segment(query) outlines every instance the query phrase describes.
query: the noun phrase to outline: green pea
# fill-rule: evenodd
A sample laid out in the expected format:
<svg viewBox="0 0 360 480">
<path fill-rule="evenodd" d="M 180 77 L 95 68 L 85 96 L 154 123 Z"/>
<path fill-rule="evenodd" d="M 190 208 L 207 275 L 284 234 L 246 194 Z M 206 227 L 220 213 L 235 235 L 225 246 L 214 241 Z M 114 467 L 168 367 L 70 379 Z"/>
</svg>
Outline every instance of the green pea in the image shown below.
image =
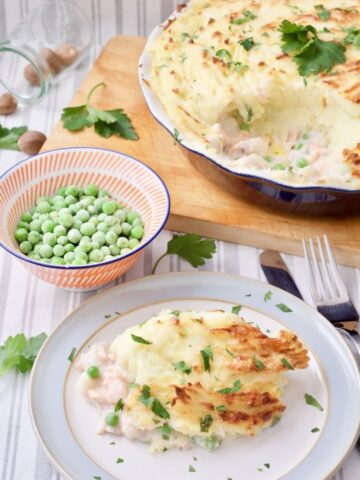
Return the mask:
<svg viewBox="0 0 360 480">
<path fill-rule="evenodd" d="M 64 201 L 64 197 L 60 195 L 55 195 L 53 198 L 53 203 L 56 204 L 57 202 L 61 202 Z"/>
<path fill-rule="evenodd" d="M 39 254 L 34 252 L 35 251 L 32 251 L 28 253 L 28 257 L 34 260 L 38 260 L 37 261 L 41 260 L 41 258 Z"/>
<path fill-rule="evenodd" d="M 78 266 L 82 266 L 87 264 L 87 261 L 81 258 L 77 257 L 72 261 L 71 265 Z"/>
<path fill-rule="evenodd" d="M 17 224 L 17 228 L 23 228 L 27 230 L 28 231 L 30 231 L 30 227 L 28 223 L 21 221 Z"/>
<path fill-rule="evenodd" d="M 104 245 L 106 240 L 105 238 L 105 234 L 101 231 L 98 231 L 94 233 L 91 238 L 92 240 L 93 241 L 99 243 L 100 245 Z"/>
<path fill-rule="evenodd" d="M 49 203 L 50 202 L 43 200 L 45 201 L 40 201 L 37 205 L 37 211 L 42 214 L 48 213 L 51 211 L 51 207 Z"/>
<path fill-rule="evenodd" d="M 69 228 L 73 225 L 74 221 L 73 217 L 68 213 L 67 212 L 65 213 L 62 209 L 59 213 L 59 220 L 60 224 L 61 224 L 67 228 Z"/>
<path fill-rule="evenodd" d="M 64 199 L 60 200 L 62 201 L 58 200 L 55 204 L 54 202 L 54 209 L 59 212 L 61 210 L 65 208 L 66 208 L 66 204 Z"/>
<path fill-rule="evenodd" d="M 63 258 L 66 263 L 67 264 L 72 264 L 72 263 L 75 259 L 75 253 L 71 251 L 70 251 L 66 253 L 65 254 Z M 66 245 L 65 248 L 66 250 Z"/>
<path fill-rule="evenodd" d="M 108 228 L 106 224 L 104 223 L 106 222 L 102 222 L 98 223 L 97 227 L 97 231 L 100 231 L 105 233 L 106 231 L 107 233 Z"/>
<path fill-rule="evenodd" d="M 116 243 L 117 246 L 120 250 L 124 248 L 127 248 L 129 243 L 128 239 L 124 237 L 119 237 Z"/>
<path fill-rule="evenodd" d="M 87 211 L 88 211 L 90 215 L 95 215 L 97 212 L 97 210 L 95 206 L 94 205 L 90 205 L 87 207 Z"/>
<path fill-rule="evenodd" d="M 65 260 L 62 258 L 57 256 L 53 256 L 51 260 L 51 264 L 56 265 L 65 265 Z"/>
<path fill-rule="evenodd" d="M 31 252 L 33 248 L 33 246 L 29 241 L 25 240 L 20 243 L 19 248 L 22 253 L 27 254 Z"/>
<path fill-rule="evenodd" d="M 68 196 L 73 196 L 75 197 L 79 195 L 79 188 L 76 186 L 73 185 L 66 187 L 65 192 L 65 197 Z"/>
<path fill-rule="evenodd" d="M 65 202 L 67 206 L 71 205 L 76 203 L 77 199 L 76 200 L 75 196 L 71 195 L 67 195 L 65 198 Z"/>
<path fill-rule="evenodd" d="M 28 223 L 32 221 L 32 217 L 31 213 L 27 212 L 26 212 L 21 215 L 21 220 L 24 222 Z"/>
<path fill-rule="evenodd" d="M 110 245 L 109 247 L 110 253 L 112 256 L 116 256 L 120 255 L 120 248 L 116 245 Z"/>
<path fill-rule="evenodd" d="M 46 244 L 42 244 L 39 249 L 39 253 L 42 258 L 51 258 L 53 255 L 53 250 L 51 246 Z"/>
<path fill-rule="evenodd" d="M 99 222 L 104 222 L 104 220 L 105 220 L 107 216 L 106 214 L 102 212 L 102 213 L 99 214 L 98 217 Z"/>
<path fill-rule="evenodd" d="M 104 257 L 104 254 L 98 249 L 94 249 L 96 250 L 92 250 L 89 254 L 89 260 L 92 262 L 98 263 L 102 261 Z"/>
<path fill-rule="evenodd" d="M 77 251 L 75 254 L 75 259 L 81 258 L 82 259 L 86 261 L 87 263 L 88 259 L 88 255 L 85 252 L 81 251 Z"/>
<path fill-rule="evenodd" d="M 89 222 L 88 222 L 81 224 L 80 230 L 81 234 L 91 237 L 96 231 L 96 229 L 93 223 Z"/>
<path fill-rule="evenodd" d="M 48 232 L 44 234 L 43 239 L 43 243 L 52 247 L 57 244 L 57 238 L 55 234 L 50 232 Z"/>
<path fill-rule="evenodd" d="M 121 225 L 116 224 L 111 227 L 109 231 L 111 231 L 115 232 L 116 235 L 119 236 L 122 234 L 122 230 Z"/>
<path fill-rule="evenodd" d="M 133 228 L 135 226 L 139 226 L 144 227 L 144 223 L 140 218 L 136 218 L 132 223 Z"/>
<path fill-rule="evenodd" d="M 40 257 L 40 249 L 42 245 L 42 243 L 37 243 L 39 244 L 34 245 L 33 249 L 34 253 L 38 254 Z"/>
<path fill-rule="evenodd" d="M 52 220 L 45 220 L 42 224 L 41 229 L 43 233 L 52 232 L 53 232 L 54 229 L 56 225 L 54 221 Z"/>
<path fill-rule="evenodd" d="M 116 202 L 112 201 L 105 201 L 102 207 L 103 212 L 108 215 L 112 215 L 115 211 L 117 207 Z"/>
<path fill-rule="evenodd" d="M 133 211 L 129 211 L 127 214 L 126 218 L 126 222 L 130 224 L 133 224 L 134 220 L 139 217 L 139 214 L 137 212 Z"/>
<path fill-rule="evenodd" d="M 89 197 L 84 197 L 86 198 L 82 198 L 79 203 L 82 209 L 87 209 L 87 207 L 91 205 L 91 203 L 89 199 L 87 198 Z"/>
<path fill-rule="evenodd" d="M 27 240 L 28 238 L 28 231 L 24 228 L 18 228 L 15 232 L 14 236 L 15 236 L 16 241 L 20 243 Z"/>
<path fill-rule="evenodd" d="M 65 196 L 66 188 L 67 187 L 63 187 L 59 188 L 59 189 L 57 193 L 57 195 L 64 197 Z"/>
<path fill-rule="evenodd" d="M 66 235 L 67 231 L 65 227 L 61 224 L 55 226 L 53 231 L 54 233 L 58 238 Z"/>
<path fill-rule="evenodd" d="M 98 190 L 97 186 L 93 184 L 90 184 L 84 188 L 84 192 L 87 196 L 88 195 L 96 197 L 98 194 Z"/>
<path fill-rule="evenodd" d="M 64 248 L 66 253 L 70 253 L 74 252 L 74 250 L 75 248 L 73 244 L 69 243 L 68 243 L 64 245 Z M 66 236 L 66 239 L 68 242 L 67 238 Z"/>
<path fill-rule="evenodd" d="M 52 258 L 41 258 L 40 262 L 41 261 L 43 263 L 47 264 L 51 264 L 52 262 Z"/>
<path fill-rule="evenodd" d="M 129 239 L 129 241 L 128 248 L 132 249 L 136 247 L 139 243 L 139 240 L 135 238 L 134 239 L 133 237 Z"/>
<path fill-rule="evenodd" d="M 105 197 L 109 197 L 109 193 L 108 192 L 104 190 L 100 190 L 98 193 L 98 197 L 100 198 Z"/>
<path fill-rule="evenodd" d="M 131 236 L 139 240 L 143 237 L 144 231 L 143 227 L 139 226 L 136 226 L 131 229 Z"/>
<path fill-rule="evenodd" d="M 77 216 L 82 222 L 86 222 L 90 219 L 90 215 L 88 211 L 84 209 L 82 209 L 77 212 Z"/>
<path fill-rule="evenodd" d="M 32 244 L 34 245 L 41 241 L 41 236 L 39 232 L 35 231 L 30 231 L 28 235 L 28 241 Z"/>
<path fill-rule="evenodd" d="M 107 216 L 104 221 L 104 222 L 107 227 L 111 227 L 112 226 L 116 223 L 118 219 L 114 219 L 116 218 L 112 216 Z"/>
<path fill-rule="evenodd" d="M 119 418 L 118 414 L 114 413 L 115 412 L 111 412 L 106 415 L 105 420 L 106 424 L 111 427 L 115 427 L 117 426 L 119 422 Z"/>
<path fill-rule="evenodd" d="M 42 230 L 41 231 L 42 222 L 40 220 L 36 219 L 35 219 L 31 221 L 29 225 L 31 231 L 36 231 L 41 232 Z"/>
<path fill-rule="evenodd" d="M 74 220 L 72 227 L 73 228 L 79 230 L 80 230 L 80 229 L 82 225 L 81 219 L 80 221 L 79 219 L 75 217 Z"/>
<path fill-rule="evenodd" d="M 122 250 L 121 248 L 120 254 L 123 255 L 127 254 L 131 252 L 131 249 L 129 248 L 123 248 Z"/>
<path fill-rule="evenodd" d="M 118 237 L 115 232 L 111 231 L 108 231 L 105 235 L 105 240 L 108 245 L 111 245 L 116 244 Z"/>
<path fill-rule="evenodd" d="M 102 253 L 106 256 L 106 255 L 110 255 L 110 250 L 108 246 L 102 246 L 100 249 Z"/>
<path fill-rule="evenodd" d="M 100 244 L 96 241 L 92 241 L 91 243 L 93 251 L 94 250 L 100 249 Z"/>
<path fill-rule="evenodd" d="M 102 206 L 105 201 L 105 200 L 101 198 L 97 198 L 94 203 L 94 206 L 98 212 L 101 212 L 102 210 Z"/>
<path fill-rule="evenodd" d="M 53 247 L 53 252 L 56 257 L 62 257 L 66 254 L 64 246 L 58 244 Z"/>
<path fill-rule="evenodd" d="M 96 379 L 100 377 L 100 371 L 98 367 L 96 366 L 90 366 L 87 370 L 87 375 L 92 379 Z"/>
<path fill-rule="evenodd" d="M 125 210 L 120 210 L 115 211 L 114 216 L 119 219 L 121 223 L 125 222 L 127 215 L 127 214 Z"/>
<path fill-rule="evenodd" d="M 80 242 L 79 246 L 80 250 L 86 253 L 90 252 L 92 250 L 92 246 L 91 242 L 87 241 L 83 241 L 83 238 Z"/>
<path fill-rule="evenodd" d="M 114 259 L 114 258 L 113 256 L 109 254 L 110 255 L 105 255 L 104 260 L 104 261 L 108 261 Z"/>
<path fill-rule="evenodd" d="M 67 235 L 62 235 L 57 238 L 57 244 L 63 246 L 65 246 L 68 242 L 68 240 Z"/>
<path fill-rule="evenodd" d="M 121 225 L 123 235 L 128 236 L 129 236 L 132 229 L 132 227 L 129 223 L 125 222 L 124 221 Z"/>
<path fill-rule="evenodd" d="M 81 238 L 81 234 L 79 230 L 74 228 L 69 231 L 67 235 L 68 238 L 71 243 L 77 243 L 79 242 Z"/>
<path fill-rule="evenodd" d="M 81 203 L 74 203 L 76 204 L 71 204 L 69 207 L 70 213 L 73 215 L 78 213 L 83 207 L 79 204 Z"/>
</svg>

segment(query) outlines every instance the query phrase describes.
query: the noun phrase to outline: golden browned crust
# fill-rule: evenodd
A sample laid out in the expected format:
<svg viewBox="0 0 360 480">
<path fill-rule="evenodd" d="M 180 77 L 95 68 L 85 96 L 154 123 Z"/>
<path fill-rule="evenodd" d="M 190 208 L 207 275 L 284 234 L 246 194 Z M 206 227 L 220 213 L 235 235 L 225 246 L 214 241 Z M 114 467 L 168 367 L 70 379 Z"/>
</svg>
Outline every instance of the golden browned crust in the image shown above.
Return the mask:
<svg viewBox="0 0 360 480">
<path fill-rule="evenodd" d="M 344 149 L 343 153 L 346 164 L 347 162 L 351 167 L 353 176 L 360 177 L 360 143 L 358 143 L 355 148 L 351 150 L 349 149 Z"/>
</svg>

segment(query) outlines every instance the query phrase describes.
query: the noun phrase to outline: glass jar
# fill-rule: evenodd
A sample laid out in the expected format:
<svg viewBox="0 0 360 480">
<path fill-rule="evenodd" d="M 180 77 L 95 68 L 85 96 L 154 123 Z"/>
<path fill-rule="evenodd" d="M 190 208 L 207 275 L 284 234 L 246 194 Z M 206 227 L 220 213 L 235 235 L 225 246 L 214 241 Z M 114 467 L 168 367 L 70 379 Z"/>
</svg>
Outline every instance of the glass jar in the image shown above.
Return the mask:
<svg viewBox="0 0 360 480">
<path fill-rule="evenodd" d="M 82 61 L 89 51 L 91 43 L 91 30 L 89 21 L 82 11 L 70 0 L 57 0 L 55 1 L 44 1 L 16 26 L 14 30 L 9 34 L 8 39 L 0 41 L 0 81 L 7 91 L 15 97 L 19 104 L 26 105 L 35 103 L 42 99 L 49 91 L 53 85 L 62 81 L 66 75 Z"/>
</svg>

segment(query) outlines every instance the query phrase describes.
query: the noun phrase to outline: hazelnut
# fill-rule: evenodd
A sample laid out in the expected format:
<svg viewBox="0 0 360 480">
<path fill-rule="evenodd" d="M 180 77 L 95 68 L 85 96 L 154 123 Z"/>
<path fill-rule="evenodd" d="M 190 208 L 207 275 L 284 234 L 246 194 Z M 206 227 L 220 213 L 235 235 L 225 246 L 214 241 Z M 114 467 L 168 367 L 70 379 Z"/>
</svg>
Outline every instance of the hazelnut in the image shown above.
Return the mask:
<svg viewBox="0 0 360 480">
<path fill-rule="evenodd" d="M 36 71 L 32 64 L 29 64 L 25 67 L 24 72 L 24 76 L 25 78 L 31 85 L 38 86 L 40 85 L 40 80 L 39 76 Z"/>
<path fill-rule="evenodd" d="M 45 142 L 47 138 L 42 132 L 36 131 L 28 131 L 21 135 L 18 141 L 18 145 L 19 149 L 25 153 L 32 155 L 38 153 L 42 147 Z"/>
<path fill-rule="evenodd" d="M 17 102 L 13 96 L 9 93 L 6 93 L 0 96 L 0 115 L 9 115 L 15 112 L 17 108 Z"/>
<path fill-rule="evenodd" d="M 64 66 L 68 66 L 70 65 L 75 61 L 79 54 L 79 50 L 73 45 L 69 43 L 64 42 L 64 43 L 59 44 L 55 50 L 56 55 L 57 54 L 61 61 Z"/>
<path fill-rule="evenodd" d="M 43 58 L 47 64 L 49 69 L 52 74 L 57 74 L 61 71 L 63 66 L 61 61 L 57 54 L 52 50 L 48 48 L 42 48 L 40 52 Z"/>
</svg>

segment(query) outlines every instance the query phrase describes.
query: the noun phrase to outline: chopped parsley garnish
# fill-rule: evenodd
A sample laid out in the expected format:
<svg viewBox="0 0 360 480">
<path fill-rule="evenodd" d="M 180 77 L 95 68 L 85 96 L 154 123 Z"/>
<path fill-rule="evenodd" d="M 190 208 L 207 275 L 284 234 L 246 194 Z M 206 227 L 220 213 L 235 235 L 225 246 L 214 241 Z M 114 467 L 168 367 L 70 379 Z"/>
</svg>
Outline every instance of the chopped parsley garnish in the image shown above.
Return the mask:
<svg viewBox="0 0 360 480">
<path fill-rule="evenodd" d="M 171 313 L 170 314 L 176 317 L 179 317 L 181 312 L 178 310 L 173 310 L 169 312 Z"/>
<path fill-rule="evenodd" d="M 329 10 L 326 9 L 323 4 L 317 4 L 319 5 L 315 5 L 316 14 L 318 15 L 319 19 L 324 20 L 329 20 L 331 15 Z"/>
<path fill-rule="evenodd" d="M 283 165 L 285 164 L 279 163 L 276 164 L 271 168 L 275 170 L 280 170 L 282 171 L 286 169 L 287 168 Z"/>
<path fill-rule="evenodd" d="M 174 142 L 175 146 L 177 142 L 180 143 L 181 143 L 182 139 L 180 137 L 180 133 L 178 129 L 176 128 L 174 128 L 173 136 L 174 140 Z"/>
<path fill-rule="evenodd" d="M 197 457 L 193 456 L 193 460 L 196 461 L 197 461 Z"/>
<path fill-rule="evenodd" d="M 183 63 L 184 63 L 187 58 L 188 58 L 186 54 L 185 53 L 181 53 L 180 56 L 180 62 Z"/>
<path fill-rule="evenodd" d="M 131 333 L 131 337 L 134 342 L 140 343 L 145 345 L 149 345 L 153 343 L 152 342 L 148 340 L 147 340 L 142 337 L 132 334 Z"/>
<path fill-rule="evenodd" d="M 252 120 L 253 116 L 253 112 L 252 108 L 246 105 L 245 106 L 247 113 L 247 121 L 250 122 Z M 245 295 L 248 296 L 250 295 Z"/>
<path fill-rule="evenodd" d="M 314 427 L 311 431 L 311 433 L 316 433 L 320 431 L 321 430 L 317 427 Z"/>
<path fill-rule="evenodd" d="M 329 73 L 335 65 L 344 63 L 346 62 L 345 51 L 345 47 L 338 43 L 331 41 L 324 41 L 320 39 L 316 28 L 310 25 L 303 26 L 284 20 L 278 29 L 281 33 L 282 47 L 283 52 L 292 56 L 295 62 L 298 66 L 298 70 L 299 74 L 305 77 L 314 74 L 318 74 L 322 72 Z"/>
<path fill-rule="evenodd" d="M 268 469 L 270 469 L 270 464 L 268 463 L 264 463 L 264 466 Z"/>
<path fill-rule="evenodd" d="M 221 49 L 217 51 L 215 55 L 218 58 L 223 59 L 227 59 L 231 60 L 232 58 L 232 56 L 228 49 Z"/>
<path fill-rule="evenodd" d="M 299 143 L 295 145 L 294 144 L 294 149 L 297 150 L 301 150 L 303 148 L 304 144 L 300 143 Z"/>
<path fill-rule="evenodd" d="M 76 347 L 73 347 L 68 357 L 68 361 L 71 362 L 73 362 L 73 360 L 75 356 L 76 351 Z"/>
<path fill-rule="evenodd" d="M 120 398 L 114 407 L 114 412 L 119 412 L 117 411 L 123 410 L 124 404 L 123 399 Z"/>
<path fill-rule="evenodd" d="M 253 37 L 249 37 L 245 39 L 238 42 L 239 44 L 243 46 L 243 48 L 247 51 L 251 50 L 255 45 L 255 43 Z"/>
<path fill-rule="evenodd" d="M 227 63 L 228 68 L 232 68 L 233 67 L 237 73 L 241 73 L 248 68 L 249 68 L 248 66 L 238 61 L 237 62 L 231 61 Z"/>
<path fill-rule="evenodd" d="M 210 360 L 213 360 L 213 354 L 211 346 L 207 346 L 207 347 L 200 351 L 201 355 L 203 360 L 204 370 L 210 372 Z"/>
<path fill-rule="evenodd" d="M 294 370 L 293 366 L 290 363 L 284 356 L 282 359 L 281 357 L 281 363 L 289 370 Z"/>
<path fill-rule="evenodd" d="M 184 361 L 178 361 L 178 362 L 171 364 L 174 366 L 175 370 L 178 370 L 188 375 L 191 373 L 192 369 L 191 367 L 187 365 Z"/>
<path fill-rule="evenodd" d="M 298 159 L 296 164 L 298 168 L 303 168 L 309 165 L 309 164 L 308 160 L 302 157 L 299 159 Z"/>
<path fill-rule="evenodd" d="M 196 469 L 191 465 L 189 465 L 188 471 L 191 472 L 196 472 Z"/>
<path fill-rule="evenodd" d="M 224 388 L 220 390 L 218 390 L 218 393 L 225 394 L 230 394 L 235 393 L 239 391 L 241 387 L 241 383 L 240 380 L 236 380 L 233 384 L 233 387 Z"/>
<path fill-rule="evenodd" d="M 252 11 L 246 10 L 243 14 L 243 16 L 239 18 L 236 18 L 231 20 L 231 24 L 236 25 L 241 25 L 250 21 L 256 18 L 256 15 L 251 12 Z"/>
<path fill-rule="evenodd" d="M 280 416 L 275 414 L 273 417 L 271 424 L 271 427 L 274 427 L 278 422 L 279 424 L 279 422 L 281 418 Z"/>
<path fill-rule="evenodd" d="M 123 459 L 119 457 L 119 459 L 118 457 L 116 462 L 117 464 L 124 463 L 124 459 Z"/>
<path fill-rule="evenodd" d="M 232 307 L 231 313 L 238 315 L 242 307 L 241 305 L 236 305 Z"/>
<path fill-rule="evenodd" d="M 227 405 L 220 405 L 216 407 L 216 410 L 220 411 L 225 412 L 228 410 L 226 406 Z"/>
<path fill-rule="evenodd" d="M 96 480 L 101 480 L 101 477 L 99 476 L 93 476 L 93 479 Z"/>
<path fill-rule="evenodd" d="M 247 131 L 249 132 L 250 130 L 250 126 L 249 124 L 244 122 L 245 123 L 240 124 L 240 130 Z"/>
<path fill-rule="evenodd" d="M 276 307 L 283 312 L 286 313 L 292 312 L 292 311 L 286 304 L 280 303 L 281 304 L 277 304 Z"/>
<path fill-rule="evenodd" d="M 227 348 L 225 349 L 228 354 L 232 357 L 235 357 L 235 354 L 232 352 Z"/>
<path fill-rule="evenodd" d="M 163 439 L 165 440 L 169 440 L 171 432 L 171 427 L 166 423 L 159 427 L 159 430 L 161 434 Z"/>
<path fill-rule="evenodd" d="M 258 359 L 257 359 L 255 355 L 253 357 L 253 361 L 257 370 L 261 370 L 260 371 L 265 369 L 266 368 L 264 364 Z"/>
<path fill-rule="evenodd" d="M 343 41 L 345 45 L 352 45 L 360 49 L 360 28 L 356 27 L 351 27 L 347 28 L 344 28 L 343 31 L 347 33 Z"/>
<path fill-rule="evenodd" d="M 148 385 L 144 385 L 142 390 L 142 394 L 140 395 L 139 399 L 146 407 L 150 408 L 155 415 L 161 417 L 159 418 L 168 419 L 170 418 L 170 416 L 168 412 L 159 400 L 153 397 L 152 398 L 150 392 L 150 388 Z"/>
<path fill-rule="evenodd" d="M 272 158 L 270 155 L 265 155 L 264 157 L 265 161 L 269 163 L 272 162 L 273 159 Z M 265 297 L 266 293 L 264 296 L 265 301 L 266 301 Z M 266 292 L 269 293 L 271 294 L 271 292 Z"/>
<path fill-rule="evenodd" d="M 322 406 L 319 403 L 313 396 L 309 394 L 305 394 L 305 400 L 307 404 L 316 408 L 322 411 L 324 410 Z"/>
<path fill-rule="evenodd" d="M 106 319 L 108 319 L 112 317 L 112 315 L 110 314 L 105 314 L 104 317 Z"/>
<path fill-rule="evenodd" d="M 213 422 L 213 417 L 209 414 L 208 413 L 205 417 L 201 418 L 200 419 L 200 431 L 203 432 L 207 433 L 209 430 L 209 429 Z"/>
<path fill-rule="evenodd" d="M 188 33 L 189 32 L 182 32 L 181 35 L 181 39 L 182 41 L 189 40 L 194 40 L 198 38 L 198 35 L 194 34 L 193 35 Z"/>
<path fill-rule="evenodd" d="M 110 445 L 115 445 L 117 444 L 113 441 L 108 444 Z"/>
</svg>

